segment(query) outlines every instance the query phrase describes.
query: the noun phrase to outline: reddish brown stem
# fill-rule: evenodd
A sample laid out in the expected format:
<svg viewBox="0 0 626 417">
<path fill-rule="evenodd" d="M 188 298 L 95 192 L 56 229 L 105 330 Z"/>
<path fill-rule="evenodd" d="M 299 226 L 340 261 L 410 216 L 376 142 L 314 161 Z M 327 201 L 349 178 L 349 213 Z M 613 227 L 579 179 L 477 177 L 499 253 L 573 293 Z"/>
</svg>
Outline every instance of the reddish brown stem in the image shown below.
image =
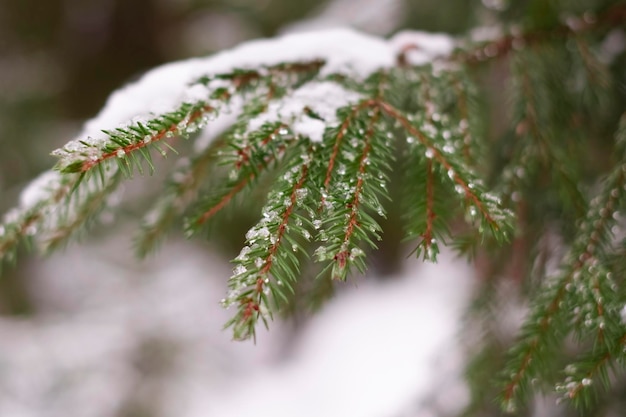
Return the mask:
<svg viewBox="0 0 626 417">
<path fill-rule="evenodd" d="M 117 149 L 111 152 L 105 153 L 97 159 L 83 162 L 80 172 L 86 172 L 104 161 L 117 156 L 121 153 L 124 154 L 128 154 L 139 149 L 144 148 L 153 143 L 162 140 L 167 137 L 168 133 L 176 132 L 180 123 L 175 123 L 164 129 L 158 132 L 151 137 L 150 141 L 139 141 Z M 207 105 L 198 110 L 195 111 L 189 115 L 187 122 L 191 123 L 200 117 L 205 113 L 216 110 L 211 106 Z"/>
<path fill-rule="evenodd" d="M 377 105 L 374 109 L 374 115 L 371 117 L 367 131 L 364 138 L 365 144 L 360 158 L 358 172 L 358 177 L 353 197 L 351 203 L 349 203 L 350 213 L 346 230 L 340 252 L 334 256 L 334 260 L 338 263 L 341 269 L 345 268 L 349 254 L 347 247 L 355 229 L 359 224 L 357 216 L 361 200 L 361 196 L 367 164 L 367 159 L 372 148 L 371 140 L 374 133 L 374 127 L 380 115 L 380 110 Z"/>
<path fill-rule="evenodd" d="M 340 147 L 344 137 L 352 121 L 359 112 L 367 107 L 374 106 L 377 102 L 374 100 L 366 100 L 353 107 L 352 112 L 346 117 L 340 126 L 337 133 L 331 156 L 329 159 L 328 166 L 324 182 L 324 187 L 327 191 L 332 177 L 332 174 L 337 157 L 339 153 Z M 325 200 L 323 195 L 320 207 L 322 207 Z"/>
<path fill-rule="evenodd" d="M 433 209 L 434 199 L 433 173 L 432 170 L 432 160 L 429 159 L 427 162 L 427 171 L 426 194 L 426 229 L 422 235 L 422 237 L 425 247 L 428 248 L 432 245 L 433 231 L 433 223 L 436 217 L 436 214 Z"/>
<path fill-rule="evenodd" d="M 236 152 L 240 158 L 235 164 L 236 169 L 240 169 L 243 165 L 247 165 L 249 161 L 252 148 L 253 147 L 249 144 L 242 149 Z M 260 145 L 263 146 L 267 145 L 281 129 L 286 128 L 286 125 L 280 124 L 268 135 L 260 142 Z"/>
<path fill-rule="evenodd" d="M 411 122 L 398 110 L 385 101 L 378 101 L 378 106 L 390 116 L 395 119 L 412 135 L 418 138 L 421 144 L 427 148 L 433 155 L 433 159 L 443 166 L 446 170 L 454 172 L 453 168 L 440 151 L 435 148 L 424 134 L 420 130 L 413 126 Z M 483 204 L 478 197 L 464 180 L 459 175 L 453 175 L 453 181 L 462 187 L 467 198 L 472 202 L 494 229 L 499 229 L 499 225 L 493 218 L 485 208 Z"/>
<path fill-rule="evenodd" d="M 261 303 L 261 296 L 263 292 L 265 283 L 265 278 L 270 272 L 277 252 L 282 242 L 282 239 L 286 231 L 289 220 L 296 206 L 297 200 L 297 192 L 304 186 L 308 173 L 309 164 L 302 164 L 301 176 L 297 183 L 293 187 L 289 199 L 290 199 L 290 203 L 283 214 L 280 225 L 278 226 L 276 240 L 270 248 L 257 278 L 255 290 L 258 296 L 258 301 L 251 301 L 256 308 L 255 311 L 259 314 L 259 306 Z M 248 310 L 244 311 L 244 319 L 246 318 L 245 314 Z"/>
<path fill-rule="evenodd" d="M 214 205 L 208 210 L 203 213 L 196 221 L 196 225 L 203 225 L 206 221 L 212 217 L 229 203 L 235 195 L 239 193 L 256 175 L 252 173 L 243 179 L 233 187 L 229 193 L 222 197 L 218 203 Z"/>
</svg>

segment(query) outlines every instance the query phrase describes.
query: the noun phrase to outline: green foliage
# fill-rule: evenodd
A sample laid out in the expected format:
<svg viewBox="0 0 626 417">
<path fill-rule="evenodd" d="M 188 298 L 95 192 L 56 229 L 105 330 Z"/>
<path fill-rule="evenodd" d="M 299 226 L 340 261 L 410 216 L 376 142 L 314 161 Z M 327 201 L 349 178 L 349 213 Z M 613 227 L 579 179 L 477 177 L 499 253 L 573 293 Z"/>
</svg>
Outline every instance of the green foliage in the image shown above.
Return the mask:
<svg viewBox="0 0 626 417">
<path fill-rule="evenodd" d="M 622 318 L 626 293 L 623 288 L 626 253 L 626 239 L 621 235 L 626 194 L 626 113 L 615 103 L 626 102 L 624 91 L 614 88 L 613 69 L 598 57 L 598 42 L 610 30 L 626 20 L 626 8 L 617 4 L 591 19 L 586 16 L 558 24 L 559 11 L 570 10 L 558 2 L 530 2 L 526 32 L 517 27 L 488 42 L 463 41 L 453 54 L 412 65 L 409 47 L 399 48 L 395 65 L 382 66 L 362 77 L 347 70 L 326 71 L 328 62 L 317 58 L 208 74 L 191 82 L 204 95 L 181 101 L 174 110 L 104 131 L 105 137 L 72 142 L 55 152 L 59 164 L 34 185 L 34 193 L 6 216 L 0 231 L 0 262 L 13 260 L 20 242 L 33 239 L 46 250 L 60 246 L 111 205 L 106 202 L 126 178 L 155 171 L 154 155 L 178 154 L 170 144 L 179 137 L 197 139 L 197 133 L 230 111 L 238 117 L 207 146 L 199 146 L 180 159 L 143 221 L 136 241 L 138 254 L 148 254 L 180 218 L 189 237 L 217 220 L 217 214 L 237 201 L 253 198 L 257 189 L 269 183 L 258 219 L 245 235 L 244 247 L 236 258 L 224 305 L 235 310 L 228 324 L 235 339 L 254 338 L 260 320 L 266 327 L 277 313 L 292 306 L 308 259 L 319 266 L 310 297 L 316 306 L 334 283 L 366 270 L 368 253 L 378 245 L 390 202 L 403 206 L 402 224 L 418 258 L 435 262 L 443 244 L 489 259 L 487 294 L 495 298 L 495 277 L 510 268 L 522 282 L 519 293 L 530 298 L 530 309 L 515 343 L 499 340 L 495 331 L 486 331 L 483 353 L 468 370 L 469 378 L 485 379 L 486 353 L 511 344 L 499 381 L 500 402 L 505 411 L 518 411 L 545 382 L 554 383 L 557 394 L 589 408 L 599 385 L 611 385 L 610 371 L 621 368 L 625 361 L 626 326 Z M 319 86 L 342 93 L 341 102 L 300 106 L 293 114 L 286 110 L 297 95 Z M 485 74 L 505 78 L 506 110 L 489 104 L 479 78 Z M 557 271 L 546 272 L 551 253 L 540 244 L 553 229 L 566 248 Z M 602 161 L 608 161 L 597 141 L 612 145 L 612 163 L 587 166 L 589 152 L 598 152 Z M 479 389 L 467 414 L 479 413 L 492 389 Z M 488 300 L 475 308 L 478 317 L 494 322 L 493 306 Z M 400 201 L 392 201 L 390 178 L 401 169 Z M 301 132 L 298 122 L 323 127 L 321 137 Z M 487 68 L 491 61 L 505 61 L 505 65 Z M 498 119 L 495 128 L 488 128 L 489 118 Z M 562 375 L 554 372 L 563 363 Z"/>
</svg>

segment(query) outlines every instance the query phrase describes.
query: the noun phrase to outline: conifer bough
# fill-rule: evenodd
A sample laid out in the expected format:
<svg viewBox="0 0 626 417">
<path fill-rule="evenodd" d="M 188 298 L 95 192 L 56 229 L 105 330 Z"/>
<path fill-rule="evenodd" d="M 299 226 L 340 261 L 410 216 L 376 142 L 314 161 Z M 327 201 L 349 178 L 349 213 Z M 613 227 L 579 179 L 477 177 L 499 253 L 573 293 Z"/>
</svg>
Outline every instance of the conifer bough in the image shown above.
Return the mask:
<svg viewBox="0 0 626 417">
<path fill-rule="evenodd" d="M 569 143 L 557 138 L 575 127 L 556 110 L 564 98 L 549 96 L 547 87 L 556 71 L 549 49 L 568 62 L 580 62 L 584 83 L 598 92 L 598 79 L 608 80 L 606 65 L 593 54 L 594 41 L 624 19 L 625 7 L 615 7 L 598 16 L 574 20 L 548 30 L 526 32 L 515 29 L 486 40 L 455 40 L 447 36 L 405 31 L 387 40 L 347 30 L 288 35 L 272 40 L 253 41 L 214 56 L 165 65 L 147 73 L 142 79 L 113 93 L 99 115 L 87 123 L 78 138 L 52 153 L 59 159 L 55 167 L 31 183 L 22 194 L 19 206 L 6 214 L 0 229 L 0 261 L 14 260 L 19 242 L 30 239 L 46 250 L 62 245 L 100 212 L 111 209 L 110 199 L 125 178 L 155 169 L 152 158 L 173 152 L 177 137 L 196 141 L 188 156 L 182 156 L 142 223 L 136 246 L 141 255 L 151 250 L 176 219 L 183 217 L 188 234 L 196 233 L 241 195 L 250 195 L 264 177 L 273 179 L 258 221 L 245 235 L 245 245 L 236 259 L 224 305 L 235 310 L 229 323 L 235 339 L 254 338 L 259 320 L 266 325 L 273 315 L 291 302 L 299 279 L 302 259 L 309 255 L 322 266 L 318 280 L 345 280 L 352 270 L 365 271 L 365 257 L 381 237 L 380 219 L 385 217 L 392 167 L 401 167 L 406 237 L 415 241 L 415 253 L 425 260 L 436 261 L 441 243 L 467 250 L 476 242 L 504 244 L 514 238 L 515 210 L 519 217 L 538 183 L 557 200 L 553 205 L 568 212 L 580 225 L 558 272 L 535 297 L 519 340 L 512 348 L 501 393 L 502 405 L 511 412 L 529 393 L 532 379 L 543 376 L 543 364 L 551 359 L 568 333 L 595 342 L 582 359 L 573 359 L 567 380 L 556 387 L 569 398 L 586 402 L 587 389 L 598 375 L 607 380 L 606 368 L 623 360 L 626 330 L 620 316 L 623 294 L 609 258 L 623 256 L 625 244 L 615 245 L 614 236 L 626 192 L 626 123 L 614 134 L 617 161 L 584 215 L 576 217 L 576 210 L 587 205 L 576 178 L 580 173 L 566 161 Z M 479 88 L 473 80 L 472 67 L 488 59 L 508 59 L 511 69 L 511 135 L 491 140 L 484 134 Z M 493 179 L 490 149 L 501 149 L 501 175 Z M 582 96 L 580 90 L 562 91 L 569 105 Z M 517 218 L 518 229 L 524 227 L 526 219 Z M 469 227 L 458 226 L 459 214 Z M 545 186 L 545 171 L 553 179 Z M 578 48 L 566 46 L 572 39 Z"/>
</svg>

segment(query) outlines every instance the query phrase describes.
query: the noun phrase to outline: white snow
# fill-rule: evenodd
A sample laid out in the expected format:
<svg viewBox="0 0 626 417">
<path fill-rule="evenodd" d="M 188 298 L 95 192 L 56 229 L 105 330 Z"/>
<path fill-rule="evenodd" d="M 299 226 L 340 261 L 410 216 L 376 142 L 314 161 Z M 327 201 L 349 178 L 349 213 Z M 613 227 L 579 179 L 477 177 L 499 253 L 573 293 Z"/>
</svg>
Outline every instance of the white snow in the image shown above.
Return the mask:
<svg viewBox="0 0 626 417">
<path fill-rule="evenodd" d="M 114 417 L 125 402 L 143 400 L 160 411 L 155 414 L 188 417 L 220 416 L 331 417 L 355 417 L 452 415 L 467 403 L 467 388 L 462 380 L 461 350 L 455 336 L 472 287 L 472 275 L 465 261 L 455 261 L 443 253 L 438 265 L 422 264 L 411 258 L 400 275 L 386 281 L 360 280 L 357 288 L 346 288 L 297 333 L 288 336 L 280 322 L 273 322 L 269 333 L 260 328 L 257 344 L 233 342 L 222 326 L 232 312 L 221 309 L 218 300 L 225 294 L 229 265 L 209 251 L 182 242 L 166 244 L 159 256 L 139 265 L 125 248 L 131 243 L 118 237 L 104 239 L 51 257 L 29 271 L 39 313 L 33 318 L 6 318 L 0 320 L 0 386 L 0 415 L 41 416 Z M 156 351 L 155 369 L 140 365 Z"/>
<path fill-rule="evenodd" d="M 347 294 L 337 297 L 318 314 L 297 342 L 291 357 L 281 367 L 262 370 L 241 382 L 235 390 L 202 402 L 191 416 L 200 417 L 207 409 L 223 417 L 254 417 L 262 410 L 275 417 L 342 417 L 373 417 L 397 415 L 415 415 L 417 410 L 423 414 L 430 407 L 420 404 L 436 392 L 450 395 L 445 404 L 435 401 L 437 407 L 446 407 L 446 411 L 433 410 L 435 415 L 450 415 L 461 410 L 468 400 L 467 388 L 460 382 L 459 356 L 460 351 L 456 337 L 464 307 L 469 299 L 472 282 L 467 264 L 452 260 L 449 254 L 443 254 L 439 265 L 410 263 L 401 276 L 386 283 L 366 282 Z"/>
<path fill-rule="evenodd" d="M 50 193 L 57 188 L 62 176 L 58 171 L 54 171 L 46 171 L 30 182 L 28 186 L 20 193 L 20 209 L 26 211 L 32 208 L 41 202 L 45 201 L 51 197 Z"/>
<path fill-rule="evenodd" d="M 268 107 L 267 111 L 249 121 L 248 130 L 253 131 L 259 129 L 264 123 L 273 122 L 282 122 L 290 126 L 294 134 L 310 138 L 313 142 L 320 142 L 326 127 L 330 125 L 335 125 L 338 121 L 336 115 L 337 109 L 356 103 L 363 98 L 360 94 L 348 90 L 333 82 L 328 81 L 324 82 L 310 82 L 298 89 L 289 96 L 273 101 Z M 321 117 L 324 121 L 311 117 L 304 112 L 303 108 L 308 108 Z"/>
<path fill-rule="evenodd" d="M 63 149 L 56 152 L 60 156 L 74 152 L 94 152 L 91 148 L 85 147 L 79 140 L 100 146 L 107 137 L 101 130 L 110 130 L 140 121 L 146 121 L 155 116 L 176 109 L 182 102 L 194 102 L 208 95 L 205 87 L 189 84 L 202 76 L 229 72 L 235 69 L 251 69 L 288 62 L 302 62 L 320 59 L 326 62 L 320 73 L 324 75 L 340 72 L 349 74 L 356 77 L 364 77 L 382 67 L 387 67 L 394 64 L 395 55 L 389 44 L 383 39 L 347 29 L 335 29 L 326 31 L 286 35 L 278 38 L 255 40 L 242 44 L 235 48 L 204 58 L 196 58 L 164 65 L 148 72 L 141 79 L 118 90 L 110 96 L 104 107 L 96 117 L 87 122 L 76 140 L 69 142 Z"/>
<path fill-rule="evenodd" d="M 96 117 L 87 122 L 77 138 L 53 153 L 71 163 L 76 158 L 99 158 L 101 150 L 97 149 L 107 142 L 107 136 L 101 130 L 110 130 L 140 122 L 145 122 L 159 115 L 176 109 L 183 103 L 195 103 L 206 100 L 210 92 L 220 80 L 215 80 L 208 86 L 191 84 L 201 77 L 230 72 L 235 69 L 255 69 L 287 62 L 309 62 L 315 60 L 323 60 L 325 64 L 320 71 L 320 77 L 335 73 L 341 73 L 361 80 L 377 69 L 395 66 L 398 52 L 405 51 L 410 64 L 421 65 L 449 54 L 454 46 L 453 38 L 440 34 L 429 34 L 421 32 L 402 32 L 389 40 L 365 34 L 349 29 L 331 29 L 323 31 L 289 34 L 273 39 L 254 40 L 206 58 L 196 58 L 164 65 L 148 72 L 141 79 L 114 92 Z M 322 123 L 318 121 L 301 119 L 295 121 L 294 130 L 316 140 L 321 137 Z M 328 91 L 333 94 L 323 101 L 328 104 L 331 98 L 343 103 L 351 102 L 352 96 L 341 98 L 338 94 L 347 92 L 335 88 Z M 302 96 L 319 97 L 319 91 L 307 86 Z M 289 117 L 288 109 L 282 109 L 281 116 Z M 332 108 L 322 105 L 321 110 Z M 319 89 L 330 88 L 323 84 Z M 216 101 L 215 106 L 219 109 L 220 103 Z M 200 147 L 207 146 L 206 140 Z M 283 107 L 291 105 L 286 102 Z"/>
<path fill-rule="evenodd" d="M 433 60 L 447 56 L 452 52 L 455 46 L 455 42 L 453 38 L 448 35 L 439 33 L 430 33 L 419 31 L 402 31 L 393 36 L 389 41 L 393 48 L 398 51 L 404 51 L 407 62 L 413 65 L 422 65 L 433 61 Z"/>
</svg>

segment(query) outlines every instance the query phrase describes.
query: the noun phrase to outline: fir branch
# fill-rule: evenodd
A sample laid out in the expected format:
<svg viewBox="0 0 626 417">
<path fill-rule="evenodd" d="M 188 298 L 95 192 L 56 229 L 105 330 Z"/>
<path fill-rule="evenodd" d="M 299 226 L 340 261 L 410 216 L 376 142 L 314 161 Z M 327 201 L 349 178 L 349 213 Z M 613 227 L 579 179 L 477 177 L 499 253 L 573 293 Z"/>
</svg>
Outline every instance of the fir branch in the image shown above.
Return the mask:
<svg viewBox="0 0 626 417">
<path fill-rule="evenodd" d="M 598 57 L 595 56 L 590 49 L 588 42 L 579 35 L 575 39 L 578 52 L 584 65 L 585 71 L 587 75 L 587 78 L 591 84 L 595 84 L 604 89 L 610 88 L 611 83 L 611 79 L 606 66 L 599 61 Z"/>
<path fill-rule="evenodd" d="M 200 213 L 188 220 L 188 231 L 193 232 L 205 223 L 226 206 L 233 198 L 256 180 L 261 172 L 273 164 L 279 163 L 287 146 L 287 140 L 293 139 L 285 124 L 279 122 L 264 124 L 260 130 L 244 136 L 248 142 L 243 148 L 234 141 L 230 143 L 234 150 L 231 159 L 234 169 L 222 190 L 207 197 L 202 201 L 196 211 Z M 227 161 L 228 157 L 223 159 Z"/>
<path fill-rule="evenodd" d="M 195 126 L 190 130 L 195 131 L 197 121 L 205 114 L 216 111 L 214 107 L 207 105 L 194 106 L 188 109 L 183 105 L 180 110 L 185 116 L 181 118 L 180 113 L 171 115 L 163 119 L 171 119 L 171 123 L 167 126 L 158 130 L 154 133 L 150 134 L 147 129 L 140 129 L 144 125 L 138 124 L 139 130 L 143 130 L 146 136 L 140 137 L 135 135 L 128 130 L 120 130 L 121 136 L 111 132 L 104 132 L 110 135 L 111 140 L 115 142 L 119 147 L 113 146 L 112 150 L 105 150 L 101 156 L 84 161 L 80 167 L 79 172 L 86 172 L 102 162 L 115 157 L 122 159 L 126 155 L 131 155 L 134 151 L 139 150 L 163 140 L 167 138 L 171 138 L 189 128 L 189 125 Z M 158 123 L 162 123 L 162 119 L 158 122 L 152 121 L 147 123 L 149 126 Z M 129 139 L 129 133 L 135 140 Z M 160 154 L 165 154 L 162 150 Z M 166 146 L 168 142 L 164 142 Z"/>
<path fill-rule="evenodd" d="M 52 170 L 41 175 L 37 182 L 31 184 L 32 190 L 28 189 L 23 193 L 36 193 L 35 201 L 29 201 L 6 214 L 0 227 L 0 267 L 4 261 L 13 261 L 18 246 L 20 242 L 37 234 L 40 224 L 48 219 L 55 208 L 64 201 L 81 180 L 79 175 L 60 175 Z"/>
<path fill-rule="evenodd" d="M 470 98 L 467 90 L 460 79 L 455 77 L 453 84 L 454 90 L 458 99 L 458 109 L 461 121 L 459 125 L 461 131 L 463 154 L 466 162 L 469 163 L 475 161 L 476 156 L 471 148 L 475 147 L 478 142 L 472 135 L 470 131 L 470 119 L 469 104 Z"/>
<path fill-rule="evenodd" d="M 66 243 L 76 232 L 81 230 L 87 222 L 93 219 L 97 213 L 106 208 L 107 200 L 118 187 L 122 178 L 120 170 L 115 170 L 107 179 L 104 184 L 94 176 L 81 182 L 80 188 L 67 197 L 71 200 L 66 203 L 65 207 L 59 208 L 60 213 L 56 215 L 60 217 L 51 224 L 45 224 L 45 231 L 38 238 L 42 245 L 45 251 L 51 251 Z"/>
<path fill-rule="evenodd" d="M 458 186 L 460 192 L 470 204 L 470 214 L 474 213 L 471 207 L 475 208 L 485 221 L 489 229 L 497 240 L 506 240 L 510 234 L 512 213 L 499 207 L 500 202 L 496 197 L 482 191 L 479 181 L 459 163 L 454 163 L 448 158 L 453 156 L 446 157 L 423 132 L 413 125 L 407 116 L 403 115 L 401 111 L 384 102 L 380 102 L 381 109 L 391 117 L 399 122 L 410 135 L 418 140 L 425 149 L 426 157 L 431 158 L 444 168 L 450 180 Z"/>
<path fill-rule="evenodd" d="M 207 121 L 202 119 L 208 112 L 215 112 L 216 108 L 203 102 L 194 104 L 184 103 L 175 111 L 150 120 L 146 123 L 138 122 L 126 128 L 118 128 L 114 131 L 102 131 L 109 137 L 105 140 L 99 140 L 71 142 L 52 154 L 60 158 L 55 168 L 64 173 L 86 172 L 113 158 L 117 158 L 121 169 L 127 171 L 128 174 L 132 174 L 132 167 L 140 165 L 129 155 L 138 150 L 147 163 L 152 166 L 148 152 L 143 152 L 145 148 L 152 147 L 157 148 L 162 155 L 166 156 L 166 151 L 159 147 L 158 143 L 178 135 L 187 135 L 198 130 Z M 223 100 L 230 98 L 229 94 L 223 93 L 218 99 Z"/>
<path fill-rule="evenodd" d="M 607 388 L 610 382 L 608 373 L 612 365 L 618 358 L 623 359 L 624 355 L 624 348 L 626 345 L 626 333 L 624 333 L 609 344 L 604 343 L 594 348 L 592 352 L 577 361 L 577 365 L 571 364 L 566 367 L 565 372 L 569 375 L 561 382 L 555 385 L 556 392 L 562 394 L 561 400 L 566 400 L 570 401 L 575 405 L 582 408 L 591 405 L 592 397 L 589 391 L 595 387 L 597 391 L 598 381 Z"/>
<path fill-rule="evenodd" d="M 372 209 L 375 205 L 379 214 L 383 214 L 382 209 L 375 197 L 375 192 L 381 192 L 380 188 L 369 195 L 369 187 L 366 188 L 366 181 L 372 176 L 368 172 L 368 165 L 377 161 L 371 161 L 375 128 L 380 116 L 380 110 L 376 107 L 371 115 L 368 114 L 368 124 L 363 136 L 363 147 L 355 170 L 356 184 L 348 188 L 348 197 L 344 207 L 343 201 L 338 201 L 332 196 L 330 202 L 331 209 L 326 214 L 326 220 L 322 222 L 321 232 L 329 235 L 328 244 L 320 247 L 317 252 L 319 260 L 332 259 L 332 265 L 331 278 L 339 280 L 345 280 L 353 262 L 362 273 L 365 268 L 362 258 L 364 254 L 363 250 L 359 248 L 356 241 L 364 239 L 373 246 L 373 242 L 367 238 L 366 228 L 369 224 L 369 230 L 375 233 L 380 230 L 380 226 L 363 212 L 362 204 Z M 384 158 L 380 163 L 388 165 Z M 341 182 L 337 182 L 336 186 L 340 186 Z M 383 155 L 376 155 L 377 158 Z"/>
<path fill-rule="evenodd" d="M 343 120 L 334 137 L 334 142 L 331 154 L 328 160 L 328 166 L 323 184 L 326 192 L 327 192 L 331 181 L 332 175 L 342 143 L 348 129 L 358 113 L 366 108 L 374 105 L 374 100 L 366 100 L 361 102 L 358 106 L 354 106 Z M 325 199 L 325 195 L 323 194 L 320 208 L 324 206 Z"/>
<path fill-rule="evenodd" d="M 448 176 L 445 172 L 441 175 L 435 167 L 434 160 L 423 156 L 423 151 L 414 142 L 409 144 L 406 172 L 407 196 L 405 203 L 405 211 L 406 231 L 407 239 L 419 239 L 414 250 L 416 256 L 435 263 L 440 250 L 439 242 L 444 243 L 449 234 L 446 224 L 453 212 L 449 205 L 450 199 L 456 197 L 449 192 L 441 181 L 441 176 Z"/>
<path fill-rule="evenodd" d="M 302 250 L 297 242 L 298 238 L 308 240 L 311 236 L 303 224 L 304 218 L 296 213 L 297 209 L 307 204 L 307 191 L 305 187 L 312 158 L 312 146 L 308 150 L 302 145 L 296 148 L 295 152 L 302 151 L 301 155 L 294 157 L 284 173 L 276 183 L 275 187 L 268 197 L 268 201 L 263 210 L 263 219 L 246 234 L 246 245 L 234 262 L 236 266 L 229 281 L 230 292 L 227 298 L 222 301 L 225 306 L 237 305 L 237 312 L 226 326 L 232 326 L 235 339 L 255 338 L 256 324 L 260 318 L 267 327 L 267 320 L 271 319 L 280 302 L 287 302 L 286 289 L 293 293 L 299 263 L 294 251 Z M 275 305 L 270 305 L 269 294 L 271 294 Z M 289 248 L 285 243 L 292 243 Z"/>
<path fill-rule="evenodd" d="M 597 280 L 603 279 L 597 273 L 598 251 L 607 249 L 612 237 L 611 226 L 615 224 L 614 211 L 624 194 L 620 192 L 626 181 L 626 157 L 611 172 L 605 181 L 601 193 L 592 202 L 589 212 L 583 221 L 578 235 L 570 251 L 562 261 L 563 272 L 555 279 L 549 280 L 547 285 L 537 298 L 522 328 L 520 339 L 509 354 L 510 358 L 505 373 L 507 381 L 501 394 L 503 409 L 514 410 L 518 402 L 529 394 L 530 380 L 541 375 L 542 366 L 572 328 L 570 324 L 574 314 L 577 301 L 586 298 L 586 294 L 590 294 L 594 308 L 587 312 L 595 315 L 595 319 L 586 325 L 599 329 L 597 335 L 598 340 L 606 340 L 604 328 L 606 321 L 602 325 L 596 321 L 599 316 L 607 313 L 599 298 L 592 296 L 602 283 Z M 616 140 L 622 159 L 626 134 L 626 117 L 623 118 Z M 620 322 L 613 319 L 612 324 Z"/>
<path fill-rule="evenodd" d="M 19 243 L 26 238 L 32 238 L 46 251 L 55 249 L 78 231 L 102 209 L 107 198 L 119 185 L 119 171 L 111 168 L 105 175 L 104 171 L 100 178 L 87 174 L 61 174 L 55 171 L 50 171 L 44 174 L 23 193 L 26 200 L 22 207 L 15 209 L 4 217 L 4 224 L 0 226 L 0 261 L 14 259 L 15 251 Z"/>
<path fill-rule="evenodd" d="M 165 192 L 156 202 L 153 207 L 142 219 L 140 231 L 135 240 L 135 245 L 138 255 L 143 257 L 152 250 L 174 221 L 178 215 L 184 212 L 191 202 L 194 201 L 205 181 L 206 174 L 218 156 L 217 148 L 224 147 L 224 141 L 217 141 L 190 160 L 186 159 L 180 159 L 179 168 L 174 171 L 169 178 Z"/>
</svg>

